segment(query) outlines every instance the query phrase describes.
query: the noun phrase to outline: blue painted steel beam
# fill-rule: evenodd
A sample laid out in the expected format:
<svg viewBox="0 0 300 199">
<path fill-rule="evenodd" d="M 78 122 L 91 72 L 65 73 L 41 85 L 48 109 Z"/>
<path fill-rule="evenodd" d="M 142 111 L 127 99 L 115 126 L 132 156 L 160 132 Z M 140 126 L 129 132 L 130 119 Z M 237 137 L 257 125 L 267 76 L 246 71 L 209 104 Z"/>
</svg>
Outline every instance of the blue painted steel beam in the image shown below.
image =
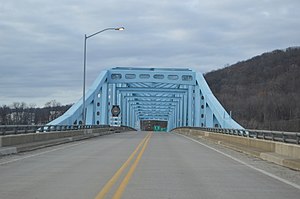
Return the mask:
<svg viewBox="0 0 300 199">
<path fill-rule="evenodd" d="M 183 89 L 167 88 L 147 88 L 146 92 L 149 93 L 160 93 L 161 95 L 161 92 L 166 93 L 173 93 L 171 94 L 180 93 L 187 93 L 188 91 L 187 89 Z M 134 87 L 124 88 L 126 87 L 122 87 L 117 89 L 120 90 L 118 91 L 129 93 L 145 93 L 145 88 Z"/>
<path fill-rule="evenodd" d="M 119 105 L 121 111 L 120 118 L 121 124 L 139 128 L 139 121 L 147 119 L 152 119 L 168 121 L 168 130 L 180 126 L 197 126 L 227 128 L 242 128 L 238 123 L 233 120 L 214 96 L 208 86 L 202 74 L 193 71 L 189 69 L 140 68 L 120 67 L 116 67 L 102 72 L 86 93 L 85 101 L 86 107 L 86 124 L 109 124 L 112 116 L 110 111 L 113 105 Z M 66 113 L 49 124 L 80 124 L 82 116 L 82 103 L 83 99 L 81 99 L 71 107 Z"/>
</svg>

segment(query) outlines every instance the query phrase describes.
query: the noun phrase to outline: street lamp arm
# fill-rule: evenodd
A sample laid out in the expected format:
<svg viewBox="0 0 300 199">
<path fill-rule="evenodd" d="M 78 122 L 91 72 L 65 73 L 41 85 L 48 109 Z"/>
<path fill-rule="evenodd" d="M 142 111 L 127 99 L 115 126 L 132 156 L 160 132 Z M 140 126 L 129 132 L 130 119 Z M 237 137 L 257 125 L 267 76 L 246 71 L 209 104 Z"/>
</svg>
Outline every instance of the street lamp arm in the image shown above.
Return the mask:
<svg viewBox="0 0 300 199">
<path fill-rule="evenodd" d="M 105 31 L 110 30 L 124 30 L 124 27 L 121 27 L 117 28 L 107 28 L 97 32 L 88 36 L 85 36 L 86 40 L 87 39 L 96 35 Z"/>
</svg>

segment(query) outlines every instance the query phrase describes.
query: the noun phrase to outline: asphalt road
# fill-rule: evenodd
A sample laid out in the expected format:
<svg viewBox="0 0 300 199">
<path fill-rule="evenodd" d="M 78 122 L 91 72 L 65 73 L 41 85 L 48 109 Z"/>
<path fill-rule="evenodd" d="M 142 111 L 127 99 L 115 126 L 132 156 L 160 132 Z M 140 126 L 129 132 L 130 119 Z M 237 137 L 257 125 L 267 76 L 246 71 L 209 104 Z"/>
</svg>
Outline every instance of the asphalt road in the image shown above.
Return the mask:
<svg viewBox="0 0 300 199">
<path fill-rule="evenodd" d="M 80 199 L 123 198 L 132 199 L 157 198 L 170 199 L 178 198 L 228 199 L 269 199 L 295 199 L 300 197 L 300 182 L 292 182 L 249 164 L 235 155 L 230 154 L 206 143 L 196 142 L 179 135 L 166 133 L 128 132 L 126 133 L 114 134 L 83 141 L 66 144 L 22 154 L 4 157 L 0 159 L 0 199 Z"/>
</svg>

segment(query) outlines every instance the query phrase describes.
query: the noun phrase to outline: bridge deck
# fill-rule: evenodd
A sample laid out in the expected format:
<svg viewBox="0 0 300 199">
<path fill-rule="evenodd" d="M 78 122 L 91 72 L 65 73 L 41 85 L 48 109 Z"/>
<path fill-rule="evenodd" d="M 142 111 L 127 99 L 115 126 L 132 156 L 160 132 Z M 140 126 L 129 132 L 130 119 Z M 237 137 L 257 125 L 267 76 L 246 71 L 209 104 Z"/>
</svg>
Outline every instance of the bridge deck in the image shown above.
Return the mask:
<svg viewBox="0 0 300 199">
<path fill-rule="evenodd" d="M 20 198 L 64 198 L 81 199 L 94 198 L 104 190 L 108 192 L 105 198 L 111 198 L 118 190 L 119 185 L 126 186 L 125 192 L 121 192 L 122 198 L 152 198 L 214 198 L 230 199 L 237 198 L 287 198 L 298 198 L 300 193 L 300 177 L 299 172 L 293 171 L 250 158 L 226 149 L 215 149 L 205 144 L 199 144 L 179 135 L 167 133 L 152 133 L 146 140 L 147 132 L 129 132 L 104 136 L 97 138 L 43 149 L 28 153 L 0 158 L 0 197 L 5 199 Z M 126 168 L 120 172 L 120 176 L 115 177 L 116 181 L 112 187 L 105 186 L 121 167 L 133 153 L 139 144 L 142 144 L 137 152 Z M 286 173 L 294 178 L 290 181 L 295 181 L 294 184 L 280 178 L 275 179 L 273 173 Z M 260 168 L 271 169 L 271 173 L 263 173 L 254 168 L 249 167 L 248 163 Z M 125 176 L 129 177 L 129 181 L 122 181 Z M 134 172 L 130 179 L 130 171 Z M 225 151 L 227 155 L 221 154 Z"/>
</svg>

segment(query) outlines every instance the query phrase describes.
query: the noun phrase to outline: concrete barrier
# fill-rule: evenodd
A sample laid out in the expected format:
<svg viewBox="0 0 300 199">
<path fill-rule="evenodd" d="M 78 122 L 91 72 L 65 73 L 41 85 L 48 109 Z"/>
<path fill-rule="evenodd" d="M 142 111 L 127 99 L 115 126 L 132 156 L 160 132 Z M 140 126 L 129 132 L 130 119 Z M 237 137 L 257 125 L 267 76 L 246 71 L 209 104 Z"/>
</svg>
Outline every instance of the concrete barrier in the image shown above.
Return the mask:
<svg viewBox="0 0 300 199">
<path fill-rule="evenodd" d="M 1 136 L 0 139 L 0 147 L 5 147 L 18 145 L 30 143 L 35 142 L 46 141 L 56 139 L 72 137 L 81 136 L 94 133 L 98 133 L 108 131 L 111 129 L 107 128 L 100 128 L 98 129 L 85 129 L 69 131 L 57 132 L 48 132 L 23 134 L 13 135 Z"/>
<path fill-rule="evenodd" d="M 300 170 L 300 146 L 295 144 L 291 144 L 272 141 L 256 139 L 252 138 L 237 136 L 207 132 L 199 130 L 183 128 L 181 129 L 176 129 L 175 132 L 189 136 L 193 137 L 206 139 L 211 140 L 215 142 L 242 152 L 259 157 L 262 159 L 296 170 Z"/>
<path fill-rule="evenodd" d="M 295 145 L 282 143 L 275 143 L 275 150 L 274 152 L 281 155 L 285 155 L 290 157 L 300 159 L 300 147 L 299 145 Z"/>
<path fill-rule="evenodd" d="M 17 135 L 9 135 L 1 137 L 0 138 L 0 147 L 5 147 L 18 145 L 30 143 L 35 142 L 50 140 L 55 139 L 70 137 L 76 136 L 83 135 L 83 131 L 81 130 L 77 131 L 71 132 L 59 132 L 39 133 L 33 133 Z"/>
<path fill-rule="evenodd" d="M 133 129 L 125 127 L 114 127 L 110 128 L 104 128 L 86 129 L 74 130 L 70 131 L 52 132 L 33 133 L 23 134 L 14 135 L 0 136 L 0 155 L 6 155 L 21 152 L 28 151 L 50 146 L 61 144 L 69 142 L 81 140 L 99 136 L 133 130 Z"/>
</svg>

